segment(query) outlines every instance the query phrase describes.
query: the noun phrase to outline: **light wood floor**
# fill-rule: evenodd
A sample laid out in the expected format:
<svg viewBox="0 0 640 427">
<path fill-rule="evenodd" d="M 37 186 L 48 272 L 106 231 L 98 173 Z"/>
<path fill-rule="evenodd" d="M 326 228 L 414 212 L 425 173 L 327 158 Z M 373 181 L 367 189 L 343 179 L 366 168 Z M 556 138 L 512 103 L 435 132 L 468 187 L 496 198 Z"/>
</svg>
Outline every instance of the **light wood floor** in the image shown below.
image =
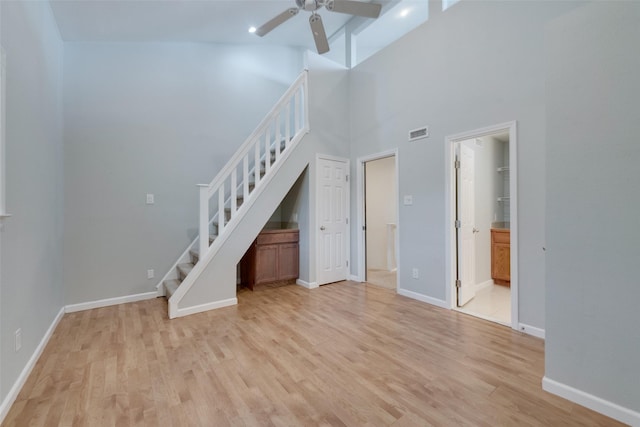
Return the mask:
<svg viewBox="0 0 640 427">
<path fill-rule="evenodd" d="M 544 341 L 459 313 L 441 309 L 396 295 L 394 291 L 348 282 L 308 290 L 294 285 L 254 292 L 240 291 L 238 306 L 168 321 L 165 299 L 157 299 L 65 315 L 3 424 L 7 426 L 292 426 L 494 426 L 619 425 L 612 420 L 542 391 Z"/>
</svg>

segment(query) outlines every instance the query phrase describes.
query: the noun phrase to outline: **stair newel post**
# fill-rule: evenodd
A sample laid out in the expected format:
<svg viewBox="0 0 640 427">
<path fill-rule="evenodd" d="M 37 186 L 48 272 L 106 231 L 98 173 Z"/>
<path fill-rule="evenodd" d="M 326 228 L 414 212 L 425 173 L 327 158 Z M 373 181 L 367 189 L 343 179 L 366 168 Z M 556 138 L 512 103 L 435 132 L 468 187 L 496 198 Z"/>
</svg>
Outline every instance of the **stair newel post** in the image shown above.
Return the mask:
<svg viewBox="0 0 640 427">
<path fill-rule="evenodd" d="M 243 196 L 245 200 L 248 198 L 249 194 L 249 159 L 248 154 L 244 156 L 243 161 L 243 192 Z"/>
<path fill-rule="evenodd" d="M 218 190 L 218 236 L 221 235 L 225 227 L 226 220 L 225 209 L 225 197 L 224 199 L 225 186 L 224 181 L 222 181 Z"/>
<path fill-rule="evenodd" d="M 199 184 L 200 213 L 199 220 L 199 254 L 201 260 L 208 250 L 209 246 L 209 184 Z"/>
<path fill-rule="evenodd" d="M 234 167 L 234 168 L 231 175 L 231 216 L 232 218 L 235 214 L 237 210 L 237 167 Z"/>
</svg>

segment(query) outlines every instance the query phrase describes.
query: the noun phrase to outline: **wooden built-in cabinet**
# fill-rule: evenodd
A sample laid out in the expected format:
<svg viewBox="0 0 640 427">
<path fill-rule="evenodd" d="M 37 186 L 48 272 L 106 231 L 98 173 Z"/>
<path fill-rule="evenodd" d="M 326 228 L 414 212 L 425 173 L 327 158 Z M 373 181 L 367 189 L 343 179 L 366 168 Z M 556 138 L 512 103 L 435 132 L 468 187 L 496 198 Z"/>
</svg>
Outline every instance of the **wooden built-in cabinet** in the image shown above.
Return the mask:
<svg viewBox="0 0 640 427">
<path fill-rule="evenodd" d="M 299 270 L 299 230 L 294 229 L 263 230 L 258 236 L 244 256 L 241 261 L 241 284 L 254 290 L 256 286 L 279 282 L 294 281 L 298 278 Z"/>
<path fill-rule="evenodd" d="M 510 229 L 491 229 L 491 273 L 494 283 L 500 285 L 510 286 Z"/>
</svg>

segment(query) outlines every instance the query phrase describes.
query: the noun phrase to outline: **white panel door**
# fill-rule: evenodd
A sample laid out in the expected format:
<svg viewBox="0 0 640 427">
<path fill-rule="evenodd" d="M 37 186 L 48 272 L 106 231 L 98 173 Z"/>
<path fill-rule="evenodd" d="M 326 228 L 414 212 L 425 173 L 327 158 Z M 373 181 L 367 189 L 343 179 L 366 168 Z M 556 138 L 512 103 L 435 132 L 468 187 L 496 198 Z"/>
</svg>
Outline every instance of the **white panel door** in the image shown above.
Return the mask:
<svg viewBox="0 0 640 427">
<path fill-rule="evenodd" d="M 474 187 L 475 157 L 473 149 L 461 142 L 459 156 L 460 165 L 458 171 L 458 200 L 457 219 L 461 222 L 458 231 L 458 279 L 461 283 L 457 289 L 457 305 L 461 307 L 475 296 L 475 191 Z"/>
<path fill-rule="evenodd" d="M 317 216 L 318 262 L 317 281 L 319 285 L 346 280 L 348 273 L 348 184 L 348 178 L 349 164 L 347 160 L 332 160 L 319 158 L 317 162 Z"/>
</svg>

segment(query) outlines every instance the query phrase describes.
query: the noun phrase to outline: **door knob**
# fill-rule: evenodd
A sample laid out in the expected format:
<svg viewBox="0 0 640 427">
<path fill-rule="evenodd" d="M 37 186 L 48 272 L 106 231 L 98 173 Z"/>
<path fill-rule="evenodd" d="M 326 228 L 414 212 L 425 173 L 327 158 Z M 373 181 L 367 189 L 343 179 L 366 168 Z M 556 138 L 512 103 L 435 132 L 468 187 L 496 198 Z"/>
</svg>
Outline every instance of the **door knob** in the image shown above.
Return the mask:
<svg viewBox="0 0 640 427">
<path fill-rule="evenodd" d="M 479 230 L 474 227 L 472 231 L 474 232 L 472 233 L 477 233 L 481 230 Z"/>
<path fill-rule="evenodd" d="M 321 225 L 320 230 L 324 231 L 326 229 L 324 228 L 326 227 L 322 226 Z"/>
</svg>

